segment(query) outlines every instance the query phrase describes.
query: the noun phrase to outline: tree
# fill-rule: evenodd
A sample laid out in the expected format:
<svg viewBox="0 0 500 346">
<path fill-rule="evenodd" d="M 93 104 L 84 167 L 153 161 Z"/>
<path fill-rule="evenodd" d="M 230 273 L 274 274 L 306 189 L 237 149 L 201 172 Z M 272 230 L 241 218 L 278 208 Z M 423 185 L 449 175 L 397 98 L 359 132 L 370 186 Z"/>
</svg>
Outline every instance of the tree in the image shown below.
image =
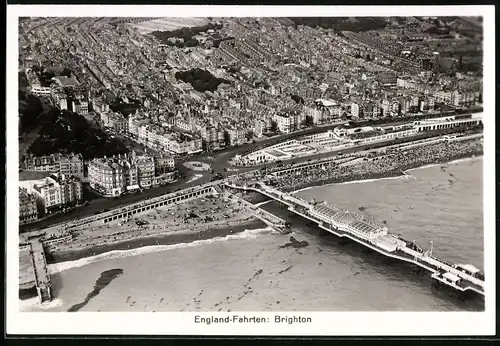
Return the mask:
<svg viewBox="0 0 500 346">
<path fill-rule="evenodd" d="M 228 132 L 226 131 L 224 131 L 224 142 L 226 147 L 230 146 L 230 137 Z"/>
<path fill-rule="evenodd" d="M 306 116 L 304 121 L 303 122 L 303 126 L 306 127 L 312 127 L 314 124 L 313 117 L 309 116 Z"/>
<path fill-rule="evenodd" d="M 277 122 L 273 121 L 271 123 L 271 127 L 270 131 L 273 132 L 277 132 L 278 130 Z"/>
</svg>

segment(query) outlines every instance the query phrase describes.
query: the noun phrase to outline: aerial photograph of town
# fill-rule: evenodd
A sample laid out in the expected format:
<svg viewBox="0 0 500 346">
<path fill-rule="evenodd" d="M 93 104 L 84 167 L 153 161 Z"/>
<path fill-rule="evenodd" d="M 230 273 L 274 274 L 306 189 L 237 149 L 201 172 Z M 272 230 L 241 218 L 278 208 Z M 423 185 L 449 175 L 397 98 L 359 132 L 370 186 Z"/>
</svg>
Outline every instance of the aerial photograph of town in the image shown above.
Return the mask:
<svg viewBox="0 0 500 346">
<path fill-rule="evenodd" d="M 21 17 L 18 24 L 18 91 L 19 195 L 19 311 L 24 312 L 167 312 L 296 311 L 485 311 L 485 276 L 483 206 L 483 17 L 396 17 Z M 286 324 L 305 322 L 283 317 Z"/>
</svg>

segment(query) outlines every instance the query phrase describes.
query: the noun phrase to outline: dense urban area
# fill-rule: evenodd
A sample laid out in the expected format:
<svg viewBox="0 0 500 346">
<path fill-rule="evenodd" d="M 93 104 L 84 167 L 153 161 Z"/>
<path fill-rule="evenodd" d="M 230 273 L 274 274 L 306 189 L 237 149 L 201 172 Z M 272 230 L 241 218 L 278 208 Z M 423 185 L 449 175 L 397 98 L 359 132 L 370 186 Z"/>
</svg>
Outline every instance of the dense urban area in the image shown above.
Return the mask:
<svg viewBox="0 0 500 346">
<path fill-rule="evenodd" d="M 255 149 L 290 138 L 296 133 L 356 121 L 369 125 L 425 119 L 482 106 L 482 30 L 480 18 L 446 17 L 404 17 L 369 18 L 42 18 L 24 18 L 19 25 L 19 122 L 21 186 L 20 190 L 21 222 L 26 223 L 85 204 L 87 192 L 109 197 L 168 184 L 187 178 L 182 163 L 190 157 L 215 155 L 235 147 L 246 147 L 231 163 L 244 166 L 293 157 L 283 150 L 273 150 L 248 156 Z M 350 132 L 350 142 L 369 137 L 372 131 L 359 130 Z M 343 134 L 337 129 L 319 135 L 338 142 Z M 403 129 L 395 127 L 388 129 L 375 128 L 381 135 Z"/>
<path fill-rule="evenodd" d="M 53 299 L 47 263 L 96 255 L 131 240 L 173 233 L 186 240 L 203 239 L 209 232 L 235 232 L 249 223 L 261 222 L 286 234 L 289 224 L 248 201 L 248 193 L 257 193 L 274 199 L 334 234 L 348 237 L 385 255 L 412 263 L 433 272 L 433 278 L 461 291 L 471 290 L 484 295 L 484 273 L 472 266 L 458 267 L 432 257 L 432 253 L 387 232 L 387 227 L 365 220 L 362 216 L 319 203 L 302 200 L 291 194 L 298 189 L 330 183 L 402 175 L 409 169 L 483 154 L 483 123 L 482 18 L 473 17 L 189 18 L 20 18 L 19 27 L 19 201 L 21 290 L 36 288 L 41 303 Z M 292 237 L 292 246 L 303 246 Z"/>
</svg>

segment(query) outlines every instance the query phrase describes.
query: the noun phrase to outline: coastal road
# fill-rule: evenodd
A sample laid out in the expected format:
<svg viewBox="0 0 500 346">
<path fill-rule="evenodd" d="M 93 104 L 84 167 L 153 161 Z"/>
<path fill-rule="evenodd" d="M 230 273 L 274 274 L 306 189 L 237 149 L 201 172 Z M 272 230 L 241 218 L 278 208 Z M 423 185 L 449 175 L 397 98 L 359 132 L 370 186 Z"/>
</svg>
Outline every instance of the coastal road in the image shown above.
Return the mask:
<svg viewBox="0 0 500 346">
<path fill-rule="evenodd" d="M 335 156 L 340 152 L 329 152 L 297 158 L 285 160 L 280 163 L 276 162 L 255 166 L 238 168 L 238 171 L 232 171 L 224 172 L 224 168 L 232 168 L 228 161 L 239 152 L 263 144 L 261 143 L 253 143 L 248 146 L 234 148 L 218 153 L 211 157 L 204 155 L 198 155 L 187 158 L 178 163 L 178 167 L 184 175 L 184 177 L 173 183 L 144 191 L 126 195 L 116 198 L 108 198 L 100 197 L 92 199 L 87 206 L 80 207 L 66 214 L 57 214 L 49 218 L 27 225 L 20 225 L 19 230 L 23 232 L 37 228 L 45 228 L 55 224 L 80 218 L 92 215 L 104 209 L 110 209 L 156 197 L 179 190 L 209 182 L 213 175 L 209 172 L 194 172 L 182 167 L 182 162 L 190 160 L 197 160 L 210 163 L 215 171 L 221 173 L 225 176 L 231 175 L 267 167 L 271 168 L 281 164 L 296 163 L 305 162 L 328 157 Z M 398 143 L 409 142 L 425 138 L 434 137 L 446 133 L 442 131 L 434 131 L 420 134 L 416 136 L 387 141 L 361 146 L 347 148 L 340 151 L 344 154 L 382 147 Z M 195 174 L 202 176 L 193 181 Z M 319 131 L 324 131 L 324 128 L 320 128 Z"/>
</svg>

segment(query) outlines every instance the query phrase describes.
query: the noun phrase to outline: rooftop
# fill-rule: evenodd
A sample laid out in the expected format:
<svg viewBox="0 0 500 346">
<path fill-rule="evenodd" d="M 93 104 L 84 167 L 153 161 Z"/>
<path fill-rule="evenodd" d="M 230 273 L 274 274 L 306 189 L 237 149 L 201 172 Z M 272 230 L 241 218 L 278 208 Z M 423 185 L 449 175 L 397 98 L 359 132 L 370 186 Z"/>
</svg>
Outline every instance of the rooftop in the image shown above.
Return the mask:
<svg viewBox="0 0 500 346">
<path fill-rule="evenodd" d="M 49 172 L 31 171 L 21 171 L 19 174 L 19 181 L 39 180 L 44 179 L 50 176 L 54 172 Z"/>
<path fill-rule="evenodd" d="M 77 86 L 78 84 L 78 82 L 73 78 L 68 77 L 64 76 L 55 76 L 57 77 L 53 77 L 53 79 L 58 81 L 62 86 Z"/>
<path fill-rule="evenodd" d="M 460 277 L 457 276 L 449 272 L 447 272 L 443 274 L 443 278 L 447 279 L 453 282 L 456 282 L 460 280 Z"/>
<path fill-rule="evenodd" d="M 474 274 L 480 272 L 480 270 L 474 266 L 469 264 L 459 264 L 458 266 Z"/>
</svg>

